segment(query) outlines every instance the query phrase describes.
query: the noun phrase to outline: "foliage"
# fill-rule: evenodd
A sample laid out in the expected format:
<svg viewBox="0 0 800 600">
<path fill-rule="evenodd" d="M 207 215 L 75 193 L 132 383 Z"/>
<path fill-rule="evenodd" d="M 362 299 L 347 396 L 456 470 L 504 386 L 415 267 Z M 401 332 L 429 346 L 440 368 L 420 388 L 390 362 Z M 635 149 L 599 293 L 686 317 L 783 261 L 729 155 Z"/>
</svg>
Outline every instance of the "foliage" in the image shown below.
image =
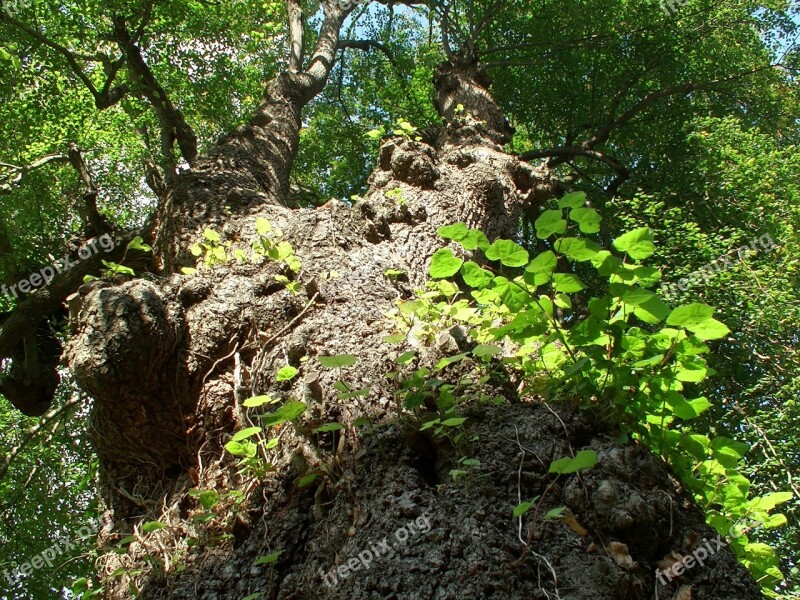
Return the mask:
<svg viewBox="0 0 800 600">
<path fill-rule="evenodd" d="M 481 249 L 487 262 L 483 265 L 456 257 L 449 247 L 434 253 L 429 270 L 432 278 L 452 280 L 457 273 L 470 291 L 471 302 L 459 298 L 453 288 L 439 285 L 439 289 L 405 305 L 405 312 L 433 326 L 432 332 L 449 325 L 441 319 L 445 315 L 472 328 L 471 335 L 479 344 L 472 352 L 476 356 L 500 354 L 504 365 L 519 372 L 525 393 L 585 404 L 619 429 L 620 434 L 641 440 L 665 458 L 706 511 L 708 522 L 723 535 L 743 519 L 752 519 L 768 530 L 787 524 L 785 515 L 770 512 L 793 497 L 792 492 L 778 492 L 752 497 L 743 459 L 749 445 L 724 436 L 709 437 L 698 431 L 691 422 L 713 406 L 701 393 L 706 379 L 715 373 L 707 362 L 709 343 L 726 337 L 731 331 L 713 316 L 714 308 L 694 301 L 671 309 L 654 289 L 662 274 L 643 262 L 656 252 L 652 232 L 644 226 L 617 236 L 612 245 L 622 258 L 583 235 L 587 229 L 595 234 L 601 216 L 593 209 L 584 207 L 586 195 L 574 192 L 558 201 L 558 208 L 544 211 L 535 224 L 538 237 L 550 248 L 531 259 L 527 250 L 512 240 L 497 240 L 490 244 L 485 236 L 461 223 L 440 228 L 439 234 L 469 250 Z M 732 540 L 732 547 L 771 597 L 782 576 L 774 548 L 750 539 L 746 533 Z M 577 457 L 554 462 L 550 472 L 568 473 L 594 463 Z M 425 422 L 423 428 L 463 424 L 463 419 L 452 418 Z M 584 282 L 589 276 L 607 281 L 606 285 L 588 287 Z M 443 359 L 442 365 L 466 359 L 463 353 Z M 493 343 L 491 353 L 482 351 Z"/>
<path fill-rule="evenodd" d="M 301 288 L 301 283 L 295 279 L 291 279 L 300 271 L 302 264 L 295 254 L 292 245 L 287 241 L 283 240 L 283 233 L 278 229 L 274 229 L 269 221 L 263 218 L 256 218 L 257 239 L 252 243 L 250 255 L 240 247 L 235 247 L 233 242 L 227 241 L 223 242 L 219 233 L 207 227 L 204 232 L 202 241 L 191 246 L 190 250 L 191 254 L 199 259 L 198 267 L 183 267 L 182 272 L 186 275 L 194 275 L 198 268 L 211 268 L 227 263 L 229 259 L 229 253 L 238 261 L 242 262 L 251 261 L 255 263 L 259 263 L 270 260 L 279 262 L 286 266 L 286 272 L 274 275 L 275 280 L 285 284 L 286 288 L 293 293 L 298 293 Z"/>
</svg>

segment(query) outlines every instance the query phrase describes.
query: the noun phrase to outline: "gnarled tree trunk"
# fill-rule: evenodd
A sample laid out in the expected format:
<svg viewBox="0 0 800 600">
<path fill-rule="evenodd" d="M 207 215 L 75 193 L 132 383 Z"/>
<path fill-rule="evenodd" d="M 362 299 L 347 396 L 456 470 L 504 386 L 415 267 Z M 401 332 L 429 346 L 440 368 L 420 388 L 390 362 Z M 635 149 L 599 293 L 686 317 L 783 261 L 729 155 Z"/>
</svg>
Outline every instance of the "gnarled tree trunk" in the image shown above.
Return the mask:
<svg viewBox="0 0 800 600">
<path fill-rule="evenodd" d="M 515 236 L 522 209 L 539 206 L 554 189 L 548 175 L 502 151 L 510 129 L 488 91 L 488 81 L 474 57 L 460 56 L 441 66 L 437 74 L 438 106 L 446 124 L 435 146 L 397 137 L 383 143 L 367 195 L 353 206 L 332 200 L 318 209 L 287 209 L 288 177 L 298 145 L 301 109 L 323 85 L 328 71 L 283 74 L 268 84 L 262 106 L 252 121 L 224 138 L 171 183 L 154 238 L 159 277 L 91 288 L 84 298 L 79 330 L 67 352 L 76 380 L 94 396 L 93 437 L 102 465 L 103 493 L 118 532 L 137 530 L 142 521 L 159 519 L 170 526 L 131 544 L 130 555 L 104 554 L 100 562 L 107 575 L 148 555 L 160 558 L 163 567 L 133 578 L 143 598 L 239 599 L 260 591 L 268 598 L 547 598 L 592 599 L 671 598 L 685 585 L 694 599 L 760 598 L 758 587 L 726 548 L 665 586 L 655 579 L 656 564 L 671 552 L 688 555 L 703 539 L 716 537 L 662 462 L 638 446 L 617 444 L 590 414 L 565 405 L 548 406 L 520 396 L 500 377 L 486 384 L 507 403 L 469 408 L 467 425 L 480 464 L 467 479 L 450 479 L 459 458 L 450 446 L 398 425 L 386 424 L 365 435 L 352 425 L 359 416 L 384 425 L 394 417 L 393 383 L 387 379 L 396 351 L 381 340 L 389 331 L 385 314 L 425 282 L 429 258 L 441 244 L 436 228 L 459 221 L 482 230 L 491 238 Z M 263 480 L 245 485 L 246 496 L 236 517 L 212 521 L 222 538 L 208 534 L 190 549 L 187 542 L 200 528 L 190 518 L 200 510 L 190 488 L 226 491 L 243 485 L 234 461 L 222 449 L 232 433 L 249 424 L 240 400 L 260 393 L 308 403 L 301 428 L 336 421 L 346 426 L 343 431 L 320 435 L 318 450 L 297 429 L 285 428 L 271 461 L 275 468 Z M 188 250 L 207 227 L 244 246 L 255 240 L 255 218 L 264 217 L 283 231 L 303 265 L 299 275 L 302 292 L 296 295 L 275 281 L 276 263 L 224 265 L 185 277 L 179 268 L 194 265 Z M 598 451 L 596 468 L 552 482 L 546 472 L 551 461 L 585 447 Z M 542 510 L 565 505 L 573 523 L 511 518 L 514 505 L 544 495 Z M 360 362 L 346 373 L 320 368 L 315 356 L 354 354 Z M 333 385 L 342 376 L 355 388 L 371 388 L 369 397 L 339 400 Z M 130 596 L 125 575 L 107 579 L 109 598 Z M 276 382 L 275 370 L 288 363 L 301 371 L 291 382 Z M 337 34 L 320 40 L 319 63 L 331 59 Z M 297 478 L 315 471 L 328 474 L 301 488 Z M 434 364 L 437 348 L 421 349 L 420 364 Z M 275 563 L 254 566 L 255 558 L 282 550 Z M 106 530 L 101 537 L 109 546 L 119 539 Z M 399 279 L 383 275 L 389 268 L 407 274 Z M 338 33 L 341 14 L 328 25 Z"/>
</svg>

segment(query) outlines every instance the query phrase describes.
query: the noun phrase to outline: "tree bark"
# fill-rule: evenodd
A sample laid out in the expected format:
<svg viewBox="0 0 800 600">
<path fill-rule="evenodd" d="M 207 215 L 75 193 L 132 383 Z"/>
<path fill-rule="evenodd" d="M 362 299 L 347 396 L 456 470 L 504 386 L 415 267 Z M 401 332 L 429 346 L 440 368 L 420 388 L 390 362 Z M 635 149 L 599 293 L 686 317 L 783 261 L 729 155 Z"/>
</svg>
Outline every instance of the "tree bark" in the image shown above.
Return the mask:
<svg viewBox="0 0 800 600">
<path fill-rule="evenodd" d="M 84 298 L 79 330 L 68 351 L 73 376 L 93 397 L 93 440 L 101 460 L 103 493 L 118 532 L 131 530 L 143 520 L 164 520 L 170 527 L 139 537 L 126 556 L 107 551 L 98 563 L 107 575 L 154 554 L 166 566 L 133 578 L 143 598 L 239 599 L 260 591 L 268 598 L 672 598 L 681 585 L 690 585 L 695 599 L 760 598 L 757 587 L 726 548 L 666 586 L 655 583 L 655 565 L 672 551 L 689 555 L 699 539 L 713 537 L 702 516 L 662 462 L 638 446 L 616 444 L 600 421 L 568 405 L 550 407 L 519 396 L 501 373 L 486 384 L 486 392 L 506 399 L 500 407 L 471 406 L 467 426 L 480 464 L 467 478 L 454 480 L 448 474 L 458 467 L 458 454 L 443 442 L 390 422 L 394 415 L 393 383 L 385 377 L 397 352 L 381 339 L 390 332 L 385 314 L 425 282 L 429 258 L 442 243 L 435 230 L 458 221 L 483 230 L 489 238 L 515 237 L 522 209 L 539 206 L 554 189 L 548 175 L 502 151 L 510 131 L 474 58 L 460 56 L 441 66 L 437 74 L 438 105 L 447 125 L 435 146 L 397 137 L 383 143 L 366 197 L 352 206 L 333 200 L 316 210 L 287 208 L 288 177 L 297 148 L 302 108 L 325 81 L 305 74 L 282 74 L 268 84 L 265 99 L 253 120 L 224 138 L 169 185 L 168 199 L 159 215 L 155 246 L 160 278 L 94 288 Z M 271 462 L 275 469 L 260 482 L 244 483 L 223 447 L 235 430 L 249 425 L 240 399 L 260 393 L 308 403 L 300 428 L 336 421 L 346 426 L 341 432 L 316 435 L 284 427 Z M 284 232 L 303 264 L 299 277 L 303 292 L 295 295 L 274 280 L 277 264 L 228 264 L 187 277 L 179 269 L 194 264 L 188 250 L 207 226 L 244 247 L 255 238 L 255 218 L 265 217 Z M 203 535 L 191 517 L 200 511 L 189 488 L 228 490 L 244 485 L 247 493 L 238 515 L 218 518 Z M 555 480 L 546 471 L 551 461 L 586 447 L 597 450 L 600 462 L 593 470 Z M 567 507 L 573 521 L 513 519 L 511 511 L 520 501 L 541 496 L 540 516 L 553 507 Z M 320 367 L 316 356 L 355 354 L 359 364 L 344 374 Z M 371 394 L 358 400 L 338 400 L 333 386 L 340 377 Z M 130 597 L 126 576 L 107 579 L 108 598 Z M 301 371 L 292 382 L 276 382 L 275 371 L 288 363 Z M 419 366 L 436 364 L 441 348 L 419 348 Z M 308 487 L 298 487 L 297 478 L 315 471 L 327 474 Z M 275 563 L 254 567 L 254 560 L 282 550 Z M 366 416 L 375 426 L 359 433 L 353 423 Z M 345 578 L 336 567 L 362 565 Z M 384 276 L 389 268 L 406 273 L 399 279 Z M 109 546 L 118 539 L 107 532 L 101 537 Z M 369 568 L 363 562 L 366 550 L 375 556 Z M 190 550 L 189 537 L 202 540 Z"/>
</svg>

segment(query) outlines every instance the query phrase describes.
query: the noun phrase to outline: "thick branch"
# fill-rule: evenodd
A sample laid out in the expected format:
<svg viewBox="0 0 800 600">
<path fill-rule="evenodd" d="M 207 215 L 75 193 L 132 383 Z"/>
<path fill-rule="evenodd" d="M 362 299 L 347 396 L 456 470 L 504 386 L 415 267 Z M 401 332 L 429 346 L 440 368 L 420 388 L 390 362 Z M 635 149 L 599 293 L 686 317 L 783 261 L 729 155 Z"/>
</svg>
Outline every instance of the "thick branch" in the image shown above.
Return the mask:
<svg viewBox="0 0 800 600">
<path fill-rule="evenodd" d="M 586 146 L 568 146 L 556 147 L 540 150 L 526 152 L 520 155 L 521 160 L 529 161 L 539 158 L 558 158 L 558 163 L 563 162 L 577 156 L 582 156 L 595 159 L 607 165 L 617 172 L 619 176 L 626 178 L 630 175 L 626 166 L 616 158 L 610 156 Z M 556 166 L 549 161 L 547 166 L 551 167 Z"/>
<path fill-rule="evenodd" d="M 288 13 L 291 54 L 289 64 L 289 71 L 292 73 L 299 73 L 302 69 L 304 40 L 303 31 L 303 13 L 299 0 L 287 0 L 287 9 Z"/>
<path fill-rule="evenodd" d="M 607 121 L 585 145 L 591 149 L 607 141 L 612 131 L 628 123 L 637 115 L 660 99 L 674 96 L 687 94 L 696 91 L 711 89 L 726 83 L 737 80 L 774 67 L 774 65 L 768 65 L 760 68 L 739 73 L 716 80 L 705 82 L 688 82 L 651 92 L 638 101 L 621 115 L 616 118 L 616 113 L 623 98 L 627 94 L 627 89 L 616 96 L 612 102 Z"/>
<path fill-rule="evenodd" d="M 111 228 L 107 221 L 98 211 L 96 200 L 97 200 L 98 192 L 90 173 L 87 165 L 79 149 L 75 145 L 71 145 L 68 154 L 70 163 L 76 171 L 84 186 L 83 201 L 83 205 L 79 212 L 86 226 L 91 226 L 95 234 L 98 235 L 108 232 Z"/>
<path fill-rule="evenodd" d="M 166 161 L 165 170 L 168 174 L 174 172 L 174 160 L 172 156 L 173 145 L 176 140 L 182 155 L 191 166 L 197 157 L 197 139 L 192 129 L 186 122 L 181 111 L 175 107 L 145 61 L 138 46 L 134 42 L 122 17 L 116 17 L 115 22 L 115 34 L 117 43 L 127 59 L 127 63 L 132 76 L 141 84 L 143 94 L 154 108 L 162 128 L 162 150 Z"/>
<path fill-rule="evenodd" d="M 598 151 L 596 147 L 607 142 L 612 132 L 628 123 L 639 114 L 661 99 L 707 89 L 712 89 L 721 85 L 747 76 L 773 66 L 772 65 L 707 82 L 688 82 L 649 93 L 635 103 L 618 117 L 616 116 L 620 106 L 632 88 L 633 82 L 615 95 L 611 101 L 606 121 L 589 139 L 580 144 L 574 144 L 526 152 L 520 155 L 521 159 L 526 161 L 541 158 L 549 158 L 547 165 L 551 168 L 568 161 L 572 158 L 582 156 L 595 159 L 607 165 L 616 172 L 617 176 L 609 187 L 609 191 L 615 192 L 630 175 L 628 168 L 619 160 L 602 152 Z M 642 77 L 643 73 L 634 78 L 634 82 Z"/>
<path fill-rule="evenodd" d="M 304 103 L 308 102 L 323 90 L 333 65 L 339 41 L 340 30 L 345 18 L 354 10 L 352 6 L 345 10 L 340 7 L 338 2 L 330 0 L 324 4 L 325 15 L 314 52 L 301 80 L 303 88 L 302 98 Z"/>
<path fill-rule="evenodd" d="M 41 320 L 61 307 L 66 297 L 77 290 L 83 283 L 86 275 L 100 271 L 103 267 L 102 260 L 117 261 L 124 255 L 128 243 L 138 235 L 150 237 L 147 232 L 128 232 L 114 240 L 114 247 L 108 252 L 97 252 L 92 249 L 88 258 L 83 259 L 73 256 L 66 261 L 61 258 L 61 272 L 53 277 L 50 283 L 30 294 L 18 304 L 16 308 L 0 326 L 0 357 L 9 357 L 14 349 L 29 332 L 37 327 Z M 90 248 L 97 247 L 97 237 L 83 246 Z"/>
</svg>

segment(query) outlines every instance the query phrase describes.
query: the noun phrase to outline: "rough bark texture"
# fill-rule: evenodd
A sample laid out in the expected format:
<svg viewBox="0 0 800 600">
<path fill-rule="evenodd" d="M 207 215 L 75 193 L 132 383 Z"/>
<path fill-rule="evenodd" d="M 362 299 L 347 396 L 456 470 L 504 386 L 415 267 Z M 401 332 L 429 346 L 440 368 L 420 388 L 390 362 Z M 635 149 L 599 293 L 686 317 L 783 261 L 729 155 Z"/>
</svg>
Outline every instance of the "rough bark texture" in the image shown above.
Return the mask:
<svg viewBox="0 0 800 600">
<path fill-rule="evenodd" d="M 454 61 L 438 72 L 439 104 L 448 124 L 436 147 L 396 137 L 383 145 L 367 196 L 353 207 L 333 200 L 317 210 L 289 210 L 284 205 L 304 97 L 286 74 L 271 83 L 260 116 L 222 141 L 173 184 L 161 216 L 156 248 L 163 270 L 160 277 L 93 289 L 84 298 L 80 328 L 68 351 L 73 374 L 94 397 L 94 441 L 102 463 L 103 494 L 115 521 L 115 532 L 138 532 L 127 556 L 108 552 L 99 561 L 106 574 L 140 565 L 147 554 L 164 564 L 136 578 L 142 598 L 236 599 L 260 591 L 268 598 L 555 598 L 584 599 L 672 598 L 680 584 L 691 584 L 694 599 L 760 598 L 757 587 L 727 549 L 655 593 L 654 565 L 672 550 L 685 555 L 698 538 L 713 537 L 702 516 L 659 460 L 637 446 L 616 444 L 592 415 L 567 406 L 548 407 L 518 396 L 501 373 L 485 385 L 508 401 L 500 407 L 471 407 L 467 426 L 481 464 L 472 475 L 454 482 L 448 474 L 459 458 L 450 445 L 389 422 L 394 413 L 393 384 L 385 378 L 397 351 L 381 341 L 391 331 L 384 314 L 424 283 L 428 261 L 441 242 L 434 232 L 442 225 L 462 221 L 494 238 L 514 236 L 522 208 L 539 204 L 552 188 L 547 176 L 501 150 L 509 130 L 476 66 Z M 261 481 L 243 482 L 222 447 L 236 429 L 249 425 L 240 400 L 264 393 L 308 402 L 301 428 L 336 421 L 347 425 L 343 432 L 301 435 L 293 427 L 282 427 L 271 473 Z M 186 251 L 207 226 L 244 247 L 254 239 L 256 216 L 265 217 L 285 233 L 303 264 L 301 294 L 292 294 L 273 277 L 281 272 L 277 263 L 229 264 L 188 277 L 174 273 L 193 262 Z M 238 512 L 223 511 L 206 526 L 194 522 L 199 507 L 189 488 L 226 490 L 242 487 L 246 496 Z M 543 495 L 540 513 L 558 506 L 568 506 L 585 535 L 559 521 L 524 520 L 521 533 L 510 512 L 520 499 Z M 546 474 L 550 461 L 585 447 L 599 451 L 597 468 L 556 480 Z M 363 569 L 329 587 L 320 576 L 386 539 L 394 548 Z M 320 367 L 315 356 L 354 353 L 360 362 L 344 374 Z M 337 400 L 333 385 L 340 377 L 372 394 L 357 400 Z M 399 544 L 394 532 L 424 515 L 431 528 Z M 108 579 L 109 598 L 129 597 L 126 577 Z M 275 382 L 275 370 L 289 363 L 301 371 L 292 382 Z M 332 473 L 303 489 L 296 480 L 315 468 Z M 142 536 L 137 524 L 156 518 L 171 526 Z M 420 364 L 433 365 L 442 348 L 420 348 Z M 275 564 L 253 566 L 256 557 L 283 550 Z M 352 422 L 364 415 L 376 425 L 357 431 Z M 388 268 L 406 272 L 403 281 L 384 276 Z M 109 546 L 119 538 L 107 530 L 100 537 Z"/>
</svg>

